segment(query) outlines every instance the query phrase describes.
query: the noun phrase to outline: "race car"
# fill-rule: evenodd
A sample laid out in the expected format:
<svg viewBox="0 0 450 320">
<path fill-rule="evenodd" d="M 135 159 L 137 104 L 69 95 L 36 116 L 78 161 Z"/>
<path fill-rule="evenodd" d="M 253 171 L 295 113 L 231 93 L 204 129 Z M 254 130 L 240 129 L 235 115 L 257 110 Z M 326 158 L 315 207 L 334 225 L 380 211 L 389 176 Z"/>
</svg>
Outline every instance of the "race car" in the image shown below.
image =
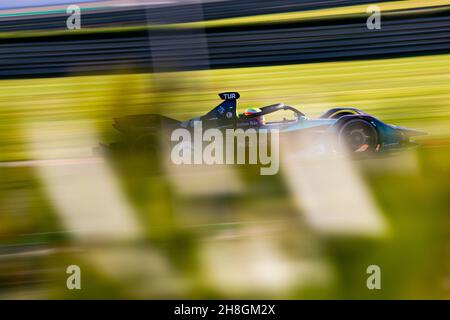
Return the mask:
<svg viewBox="0 0 450 320">
<path fill-rule="evenodd" d="M 220 130 L 246 128 L 263 129 L 278 129 L 280 134 L 299 133 L 306 133 L 316 135 L 330 135 L 334 136 L 332 151 L 346 150 L 355 153 L 366 154 L 407 147 L 416 145 L 410 138 L 417 136 L 426 135 L 423 131 L 388 124 L 356 108 L 348 107 L 332 108 L 316 119 L 308 118 L 305 114 L 293 107 L 280 103 L 258 108 L 250 108 L 241 114 L 237 113 L 237 101 L 240 97 L 239 92 L 225 92 L 218 95 L 224 101 L 209 112 L 202 116 L 184 121 L 179 121 L 165 116 L 152 114 L 132 115 L 114 119 L 114 127 L 123 134 L 125 139 L 119 143 L 110 145 L 110 147 L 118 146 L 133 151 L 139 151 L 153 149 L 161 140 L 161 135 L 167 135 L 177 128 L 193 129 L 195 123 L 201 121 L 204 128 L 216 128 Z"/>
</svg>

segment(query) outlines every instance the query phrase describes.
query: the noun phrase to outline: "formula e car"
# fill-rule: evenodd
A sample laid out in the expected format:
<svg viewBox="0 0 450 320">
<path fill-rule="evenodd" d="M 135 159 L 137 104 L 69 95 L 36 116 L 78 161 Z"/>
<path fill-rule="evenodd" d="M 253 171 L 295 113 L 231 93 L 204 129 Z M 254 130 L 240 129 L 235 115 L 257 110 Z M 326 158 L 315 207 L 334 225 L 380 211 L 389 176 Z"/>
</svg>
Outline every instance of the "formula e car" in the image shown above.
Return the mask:
<svg viewBox="0 0 450 320">
<path fill-rule="evenodd" d="M 346 107 L 334 108 L 327 111 L 317 119 L 310 119 L 305 114 L 293 107 L 280 103 L 258 108 L 256 112 L 237 114 L 237 101 L 240 96 L 238 92 L 225 92 L 218 95 L 224 101 L 205 115 L 185 121 L 180 121 L 160 115 L 150 114 L 132 115 L 114 119 L 114 127 L 124 135 L 124 139 L 120 145 L 131 150 L 143 150 L 154 147 L 155 141 L 160 141 L 161 134 L 167 134 L 178 128 L 193 129 L 196 122 L 201 121 L 204 128 L 216 128 L 220 130 L 246 128 L 263 129 L 278 129 L 281 135 L 295 132 L 299 133 L 306 132 L 317 134 L 330 134 L 334 137 L 333 150 L 342 150 L 344 146 L 350 152 L 366 154 L 416 145 L 410 138 L 426 134 L 421 131 L 384 123 L 380 120 L 356 108 Z M 276 116 L 281 114 L 281 118 Z"/>
</svg>

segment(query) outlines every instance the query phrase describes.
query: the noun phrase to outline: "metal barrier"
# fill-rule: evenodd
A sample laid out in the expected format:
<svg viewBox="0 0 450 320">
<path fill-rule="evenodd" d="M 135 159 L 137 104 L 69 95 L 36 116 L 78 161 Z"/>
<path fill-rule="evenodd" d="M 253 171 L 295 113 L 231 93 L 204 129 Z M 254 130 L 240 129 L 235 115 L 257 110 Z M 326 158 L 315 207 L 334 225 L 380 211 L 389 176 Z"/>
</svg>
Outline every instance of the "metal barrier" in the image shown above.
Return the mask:
<svg viewBox="0 0 450 320">
<path fill-rule="evenodd" d="M 167 30 L 147 30 L 128 32 L 81 34 L 74 33 L 68 36 L 58 36 L 0 40 L 0 78 L 58 76 L 70 74 L 100 73 L 121 70 L 144 72 L 156 69 L 160 71 L 186 70 L 316 62 L 322 61 L 349 60 L 398 56 L 432 54 L 450 52 L 450 7 L 435 11 L 425 11 L 421 13 L 408 13 L 383 16 L 381 30 L 367 30 L 366 25 L 366 16 L 338 19 L 307 21 L 294 24 L 270 24 L 254 26 L 201 29 Z M 152 58 L 157 54 L 158 60 L 152 62 Z"/>
</svg>

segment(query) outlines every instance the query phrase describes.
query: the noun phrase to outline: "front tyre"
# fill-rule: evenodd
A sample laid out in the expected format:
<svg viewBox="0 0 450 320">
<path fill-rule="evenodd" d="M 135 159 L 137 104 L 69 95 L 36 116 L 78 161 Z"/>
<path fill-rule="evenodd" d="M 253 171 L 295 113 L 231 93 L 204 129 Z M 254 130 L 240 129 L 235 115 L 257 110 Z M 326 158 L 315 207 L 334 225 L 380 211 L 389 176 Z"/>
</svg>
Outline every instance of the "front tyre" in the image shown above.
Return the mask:
<svg viewBox="0 0 450 320">
<path fill-rule="evenodd" d="M 367 121 L 363 119 L 353 119 L 348 121 L 341 125 L 339 130 L 338 137 L 338 144 L 340 149 L 343 150 L 354 153 L 369 153 L 377 151 L 378 137 L 377 132 L 375 128 L 372 124 Z"/>
</svg>

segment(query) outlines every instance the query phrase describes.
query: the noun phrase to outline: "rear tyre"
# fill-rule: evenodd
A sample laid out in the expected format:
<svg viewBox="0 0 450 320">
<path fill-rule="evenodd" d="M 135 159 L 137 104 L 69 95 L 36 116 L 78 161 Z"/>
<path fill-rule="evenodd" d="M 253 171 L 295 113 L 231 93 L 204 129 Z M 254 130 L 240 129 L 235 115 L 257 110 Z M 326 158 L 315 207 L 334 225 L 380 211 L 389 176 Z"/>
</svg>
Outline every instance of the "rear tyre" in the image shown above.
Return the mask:
<svg viewBox="0 0 450 320">
<path fill-rule="evenodd" d="M 338 137 L 338 145 L 341 150 L 345 150 L 352 153 L 369 153 L 377 151 L 378 135 L 376 130 L 373 125 L 365 120 L 361 119 L 353 119 L 348 121 L 341 125 L 339 130 Z"/>
</svg>

